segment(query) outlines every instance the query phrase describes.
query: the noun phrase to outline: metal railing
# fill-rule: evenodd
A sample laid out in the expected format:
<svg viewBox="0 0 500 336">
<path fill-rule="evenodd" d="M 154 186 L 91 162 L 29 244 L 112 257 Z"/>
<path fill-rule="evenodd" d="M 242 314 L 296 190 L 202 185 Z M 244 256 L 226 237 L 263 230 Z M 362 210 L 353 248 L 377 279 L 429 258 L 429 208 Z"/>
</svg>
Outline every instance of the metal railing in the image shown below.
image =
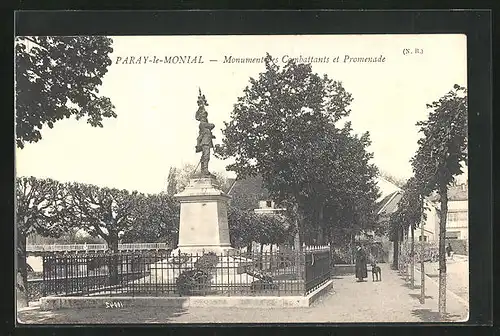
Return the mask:
<svg viewBox="0 0 500 336">
<path fill-rule="evenodd" d="M 327 249 L 310 249 L 305 251 L 296 251 L 292 250 L 258 253 L 247 253 L 236 251 L 230 254 L 185 254 L 171 255 L 165 251 L 159 250 L 111 253 L 64 255 L 53 254 L 43 256 L 43 295 L 82 296 L 182 296 L 207 295 L 230 296 L 304 296 L 330 279 L 330 255 Z"/>
<path fill-rule="evenodd" d="M 97 251 L 107 251 L 108 249 L 107 244 L 53 244 L 49 245 L 26 245 L 26 252 L 74 252 Z M 121 251 L 150 250 L 165 250 L 170 248 L 167 243 L 128 243 L 124 244 L 118 244 L 118 250 Z"/>
</svg>

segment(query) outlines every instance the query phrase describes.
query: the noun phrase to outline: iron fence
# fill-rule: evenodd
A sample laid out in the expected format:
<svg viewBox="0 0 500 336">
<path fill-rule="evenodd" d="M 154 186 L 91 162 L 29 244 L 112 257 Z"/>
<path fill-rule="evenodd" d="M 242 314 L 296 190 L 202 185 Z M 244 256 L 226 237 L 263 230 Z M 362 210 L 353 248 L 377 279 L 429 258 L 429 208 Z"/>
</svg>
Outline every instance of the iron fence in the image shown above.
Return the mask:
<svg viewBox="0 0 500 336">
<path fill-rule="evenodd" d="M 230 254 L 179 254 L 171 255 L 166 251 L 122 251 L 118 253 L 105 252 L 81 255 L 53 253 L 43 256 L 43 295 L 80 296 L 176 296 L 216 295 L 225 296 L 290 296 L 305 295 L 330 279 L 330 253 L 324 249 L 308 249 L 301 251 L 288 250 L 259 253 L 248 253 L 236 251 Z"/>
</svg>

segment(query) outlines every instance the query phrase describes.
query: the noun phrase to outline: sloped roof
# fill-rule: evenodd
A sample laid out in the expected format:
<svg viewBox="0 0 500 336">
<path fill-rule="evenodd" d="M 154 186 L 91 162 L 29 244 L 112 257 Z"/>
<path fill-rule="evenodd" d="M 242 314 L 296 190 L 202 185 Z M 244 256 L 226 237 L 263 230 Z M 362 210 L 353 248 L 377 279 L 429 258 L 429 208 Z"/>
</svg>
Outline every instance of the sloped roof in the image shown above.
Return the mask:
<svg viewBox="0 0 500 336">
<path fill-rule="evenodd" d="M 397 210 L 397 206 L 402 197 L 403 193 L 400 191 L 395 191 L 395 192 L 389 195 L 380 202 L 379 201 L 379 206 L 377 214 L 382 215 L 389 215 L 396 211 Z"/>
<path fill-rule="evenodd" d="M 395 184 L 380 176 L 376 178 L 377 187 L 379 188 L 380 195 L 377 201 L 378 205 L 377 210 L 377 214 L 384 216 L 385 215 L 389 215 L 397 210 L 397 205 L 401 199 L 403 193 L 402 189 L 395 185 Z"/>
<path fill-rule="evenodd" d="M 264 187 L 262 177 L 260 176 L 256 176 L 252 177 L 248 177 L 243 179 L 236 179 L 232 184 L 229 189 L 227 193 L 232 199 L 231 204 L 239 208 L 244 209 L 255 209 L 259 207 L 259 200 L 269 199 L 269 194 L 268 190 Z"/>
<path fill-rule="evenodd" d="M 397 191 L 402 191 L 402 189 L 395 185 L 395 184 L 380 176 L 379 176 L 375 178 L 378 189 L 379 187 L 380 194 L 379 198 L 375 201 L 380 202 L 381 202 L 385 199 L 390 195 Z"/>
<path fill-rule="evenodd" d="M 466 184 L 462 184 L 464 185 L 450 186 L 448 189 L 448 201 L 464 201 L 468 200 L 468 185 Z M 433 202 L 438 202 L 440 201 L 440 197 L 438 193 L 433 193 L 430 197 L 429 195 L 429 200 Z"/>
</svg>

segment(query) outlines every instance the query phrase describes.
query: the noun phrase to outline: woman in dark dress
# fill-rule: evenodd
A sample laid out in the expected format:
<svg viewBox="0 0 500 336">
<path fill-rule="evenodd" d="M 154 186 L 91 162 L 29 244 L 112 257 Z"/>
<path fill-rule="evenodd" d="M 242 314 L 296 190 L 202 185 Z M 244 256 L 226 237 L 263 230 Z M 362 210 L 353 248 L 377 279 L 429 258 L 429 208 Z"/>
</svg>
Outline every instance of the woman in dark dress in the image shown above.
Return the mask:
<svg viewBox="0 0 500 336">
<path fill-rule="evenodd" d="M 355 258 L 355 275 L 358 280 L 358 282 L 362 282 L 364 278 L 368 278 L 367 271 L 367 258 L 365 253 L 361 247 L 362 246 L 357 246 L 357 248 Z"/>
</svg>

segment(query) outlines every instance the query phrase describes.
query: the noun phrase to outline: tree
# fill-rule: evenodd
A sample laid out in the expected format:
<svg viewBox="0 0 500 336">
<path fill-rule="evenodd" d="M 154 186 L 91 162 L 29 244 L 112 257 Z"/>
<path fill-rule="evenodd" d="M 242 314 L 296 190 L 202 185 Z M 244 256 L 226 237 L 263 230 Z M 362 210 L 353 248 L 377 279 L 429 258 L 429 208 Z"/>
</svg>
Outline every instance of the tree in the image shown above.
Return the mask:
<svg viewBox="0 0 500 336">
<path fill-rule="evenodd" d="M 167 194 L 171 196 L 175 195 L 178 191 L 177 182 L 178 176 L 178 172 L 177 168 L 174 167 L 170 167 L 168 176 L 167 181 Z"/>
<path fill-rule="evenodd" d="M 418 142 L 419 147 L 412 161 L 415 178 L 421 183 L 424 195 L 428 195 L 435 190 L 439 194 L 441 206 L 440 213 L 439 256 L 439 311 L 442 316 L 446 313 L 446 258 L 445 249 L 446 221 L 448 209 L 448 197 L 447 193 L 448 187 L 453 181 L 454 177 L 462 173 L 462 164 L 467 164 L 467 148 L 468 144 L 467 137 L 468 128 L 467 121 L 467 89 L 458 85 L 454 85 L 453 89 L 446 94 L 437 101 L 427 105 L 427 108 L 432 109 L 427 120 L 417 123 L 423 136 Z"/>
<path fill-rule="evenodd" d="M 319 218 L 324 210 L 326 194 L 330 193 L 331 183 L 325 183 L 325 179 L 334 179 L 332 172 L 335 145 L 342 133 L 335 128 L 335 123 L 349 114 L 348 106 L 353 99 L 340 82 L 312 73 L 311 65 L 289 62 L 281 69 L 274 63 L 271 56 L 267 55 L 265 62 L 266 71 L 260 74 L 258 79 L 250 78 L 250 86 L 245 88 L 243 96 L 239 98 L 231 115 L 231 121 L 226 123 L 223 132 L 223 146 L 216 146 L 216 153 L 219 157 L 226 158 L 232 157 L 236 162 L 226 168 L 235 172 L 240 179 L 249 176 L 262 175 L 265 187 L 269 190 L 271 198 L 280 201 L 288 200 L 298 205 L 297 210 L 304 215 L 307 209 L 312 209 Z M 325 159 L 324 155 L 330 155 L 329 159 Z M 304 222 L 299 226 L 304 227 Z"/>
<path fill-rule="evenodd" d="M 124 233 L 121 241 L 128 242 L 165 242 L 169 244 L 175 244 L 178 238 L 179 220 L 180 209 L 179 204 L 172 196 L 162 193 L 148 195 L 141 199 L 140 205 L 136 208 L 135 221 L 134 225 L 132 229 Z"/>
<path fill-rule="evenodd" d="M 104 239 L 111 251 L 118 252 L 118 246 L 119 240 L 123 234 L 132 230 L 137 219 L 137 214 L 140 203 L 144 202 L 144 195 L 135 191 L 131 192 L 114 188 L 100 187 L 94 185 L 79 183 L 69 183 L 70 198 L 67 205 L 68 213 L 68 217 L 72 220 L 79 223 L 90 235 Z"/>
<path fill-rule="evenodd" d="M 255 239 L 255 220 L 254 222 L 255 215 L 253 211 L 247 210 L 243 210 L 229 205 L 228 210 L 228 224 L 230 235 L 231 245 L 237 248 L 246 247 L 248 252 L 251 252 L 252 243 Z"/>
<path fill-rule="evenodd" d="M 86 117 L 89 125 L 102 127 L 103 118 L 116 117 L 113 106 L 109 98 L 98 95 L 102 77 L 106 74 L 108 66 L 112 64 L 109 55 L 112 51 L 110 38 L 99 36 L 32 36 L 32 37 L 16 37 L 15 54 L 16 66 L 15 70 L 16 90 L 16 143 L 18 148 L 23 148 L 26 142 L 38 142 L 42 137 L 40 131 L 45 124 L 51 129 L 56 121 L 74 116 L 78 119 Z"/>
<path fill-rule="evenodd" d="M 145 196 L 136 191 L 130 192 L 126 190 L 121 190 L 80 183 L 73 183 L 69 185 L 70 196 L 67 204 L 68 214 L 68 220 L 79 223 L 91 236 L 103 238 L 114 255 L 113 259 L 110 264 L 111 284 L 116 284 L 118 280 L 118 256 L 117 258 L 119 240 L 122 235 L 132 230 L 137 219 L 137 211 L 140 204 Z"/>
<path fill-rule="evenodd" d="M 328 202 L 324 212 L 325 223 L 330 223 L 330 227 L 325 227 L 325 235 L 330 235 L 330 240 L 339 239 L 342 244 L 350 243 L 355 235 L 363 231 L 375 230 L 378 223 L 376 214 L 377 206 L 376 201 L 379 195 L 375 179 L 378 173 L 377 167 L 369 162 L 374 155 L 366 150 L 371 144 L 368 132 L 360 136 L 351 135 L 350 124 L 347 124 L 338 138 L 336 149 L 336 158 L 332 158 L 332 166 L 330 184 L 328 195 Z"/>
<path fill-rule="evenodd" d="M 167 180 L 167 194 L 174 195 L 184 190 L 188 186 L 190 179 L 194 178 L 196 170 L 199 169 L 196 165 L 187 163 L 180 168 L 172 167 L 171 166 Z M 227 179 L 225 175 L 219 172 L 215 172 L 216 180 L 217 185 L 221 188 L 225 188 L 227 183 Z"/>
<path fill-rule="evenodd" d="M 228 224 L 230 232 L 231 244 L 236 247 L 247 247 L 247 252 L 251 251 L 252 242 L 257 242 L 261 244 L 282 244 L 290 240 L 293 229 L 290 219 L 286 216 L 278 214 L 258 214 L 251 210 L 242 210 L 231 205 L 228 209 Z"/>
<path fill-rule="evenodd" d="M 27 289 L 26 242 L 27 236 L 35 232 L 45 236 L 59 237 L 67 230 L 69 223 L 63 220 L 65 209 L 64 205 L 67 197 L 68 197 L 67 190 L 61 183 L 51 179 L 38 179 L 34 177 L 18 177 L 16 180 L 16 220 L 17 242 L 17 261 L 18 272 L 21 273 L 24 289 Z M 27 296 L 25 303 L 27 306 Z"/>
<path fill-rule="evenodd" d="M 411 177 L 403 187 L 403 194 L 401 199 L 398 203 L 396 211 L 391 214 L 389 220 L 389 231 L 391 238 L 395 243 L 394 254 L 398 253 L 399 247 L 399 242 L 402 232 L 410 231 L 411 237 L 411 249 L 410 253 L 411 261 L 411 274 L 412 288 L 414 283 L 414 230 L 420 226 L 423 219 L 425 219 L 425 213 L 424 198 L 421 187 L 418 180 L 414 177 Z M 394 258 L 394 267 L 397 267 L 397 262 L 398 258 Z"/>
</svg>

